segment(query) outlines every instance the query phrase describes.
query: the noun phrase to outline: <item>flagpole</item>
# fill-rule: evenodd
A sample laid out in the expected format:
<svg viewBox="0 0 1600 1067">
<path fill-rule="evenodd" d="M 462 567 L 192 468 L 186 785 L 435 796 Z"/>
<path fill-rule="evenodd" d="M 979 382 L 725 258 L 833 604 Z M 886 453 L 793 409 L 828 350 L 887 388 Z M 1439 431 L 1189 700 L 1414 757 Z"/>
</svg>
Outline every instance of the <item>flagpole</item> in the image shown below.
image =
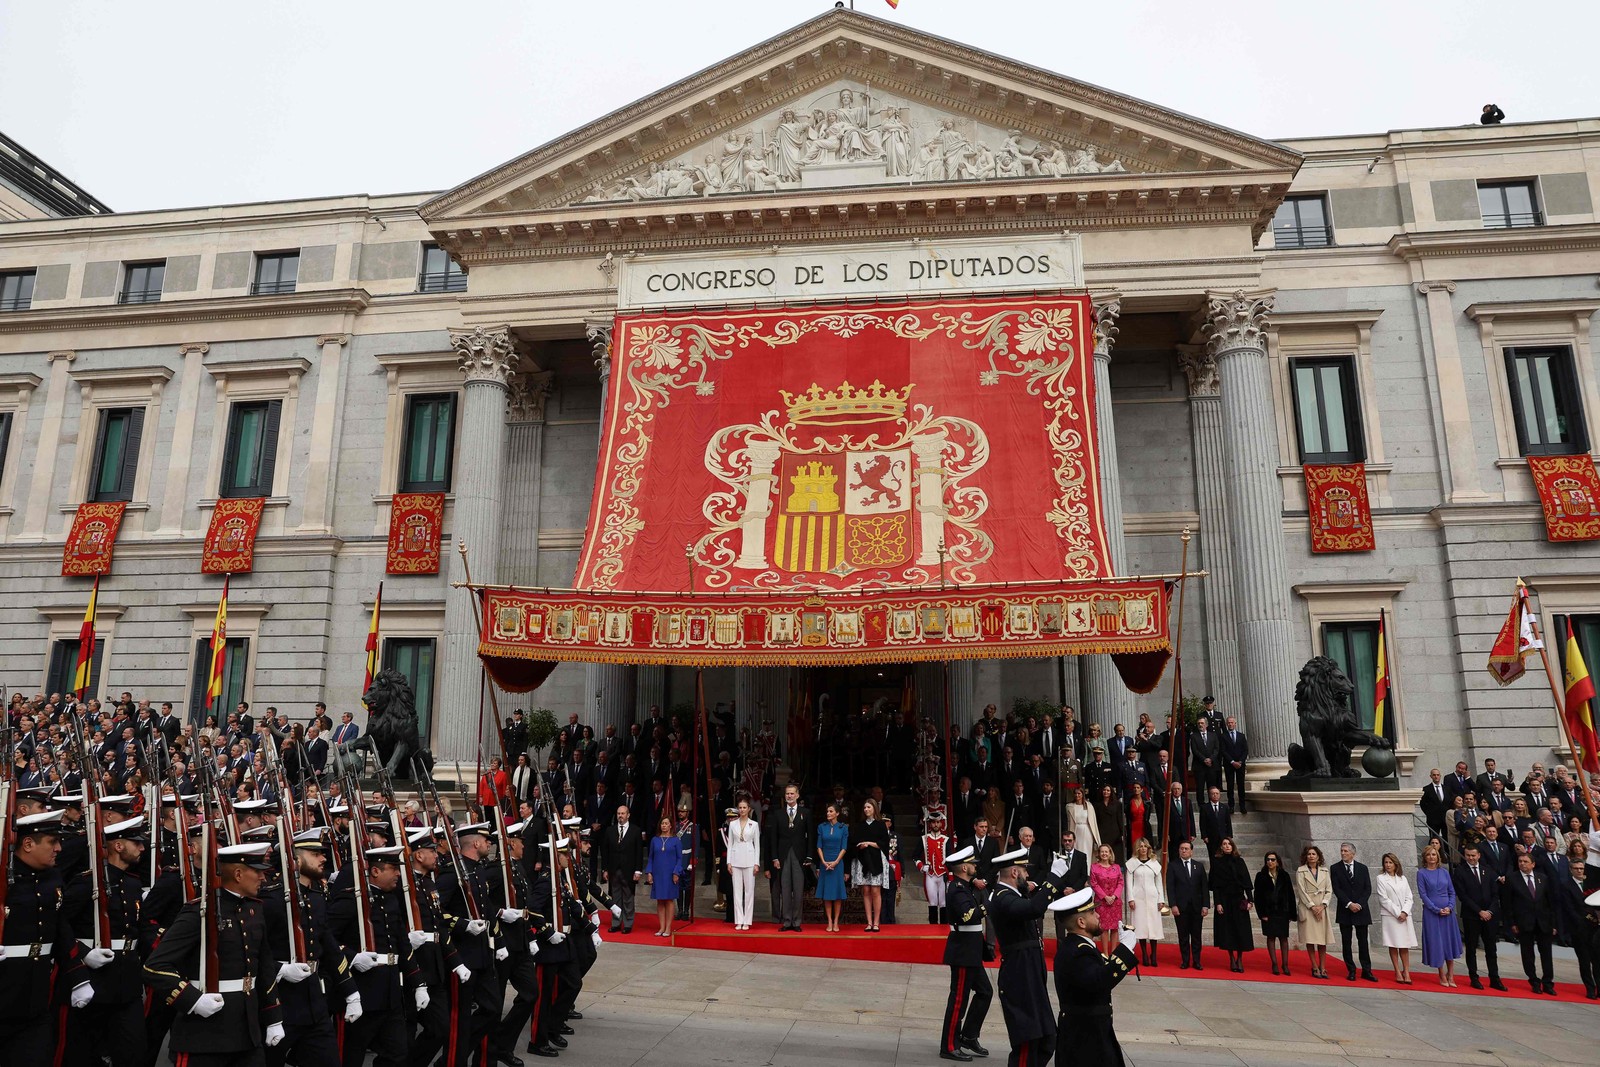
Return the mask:
<svg viewBox="0 0 1600 1067">
<path fill-rule="evenodd" d="M 1574 746 L 1566 724 L 1564 695 L 1554 678 L 1545 642 L 1539 630 L 1538 614 L 1530 610 L 1527 615 L 1529 625 L 1538 644 L 1539 653 L 1555 703 L 1559 733 L 1568 750 L 1573 752 L 1577 766 L 1576 772 L 1590 818 L 1591 829 L 1600 829 L 1600 818 L 1597 814 L 1595 802 L 1590 787 L 1588 773 L 1583 767 L 1578 751 Z"/>
<path fill-rule="evenodd" d="M 1391 688 L 1389 681 L 1391 674 L 1387 645 L 1386 609 L 1380 608 L 1380 626 L 1378 636 L 1378 653 L 1381 670 L 1377 681 L 1382 683 L 1382 690 L 1378 697 L 1374 711 L 1374 734 L 1380 737 L 1384 736 L 1385 713 Z"/>
</svg>

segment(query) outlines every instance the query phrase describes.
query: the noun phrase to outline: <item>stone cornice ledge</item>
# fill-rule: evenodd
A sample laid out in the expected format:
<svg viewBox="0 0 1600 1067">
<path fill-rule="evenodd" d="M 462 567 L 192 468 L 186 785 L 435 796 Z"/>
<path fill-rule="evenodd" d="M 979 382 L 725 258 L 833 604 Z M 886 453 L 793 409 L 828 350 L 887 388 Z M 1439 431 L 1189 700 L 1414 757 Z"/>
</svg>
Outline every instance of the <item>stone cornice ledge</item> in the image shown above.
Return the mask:
<svg viewBox="0 0 1600 1067">
<path fill-rule="evenodd" d="M 1403 260 L 1458 256 L 1536 253 L 1554 251 L 1578 251 L 1600 249 L 1600 223 L 1498 229 L 1477 229 L 1422 233 L 1400 233 L 1387 242 L 1391 252 Z"/>
<path fill-rule="evenodd" d="M 350 313 L 363 311 L 373 299 L 364 288 L 348 288 L 269 296 L 240 296 L 138 304 L 71 307 L 10 313 L 0 318 L 0 334 L 57 329 L 100 329 L 176 323 L 208 322 L 325 313 Z"/>
<path fill-rule="evenodd" d="M 1478 322 L 1491 322 L 1497 319 L 1557 319 L 1578 316 L 1588 318 L 1600 309 L 1600 298 L 1586 299 L 1527 300 L 1521 301 L 1490 302 L 1480 301 L 1469 305 L 1463 312 L 1468 318 Z"/>
</svg>

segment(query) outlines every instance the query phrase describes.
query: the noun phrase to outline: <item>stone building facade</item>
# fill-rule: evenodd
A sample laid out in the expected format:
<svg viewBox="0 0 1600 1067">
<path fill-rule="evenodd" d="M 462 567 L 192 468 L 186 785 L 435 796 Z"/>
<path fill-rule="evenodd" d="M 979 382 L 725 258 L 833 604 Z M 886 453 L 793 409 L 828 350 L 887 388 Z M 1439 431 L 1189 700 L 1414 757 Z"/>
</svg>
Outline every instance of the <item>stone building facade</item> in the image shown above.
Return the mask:
<svg viewBox="0 0 1600 1067">
<path fill-rule="evenodd" d="M 1104 495 L 1118 569 L 1129 574 L 1178 570 L 1182 529 L 1194 530 L 1183 652 L 1185 690 L 1214 693 L 1270 761 L 1292 737 L 1294 672 L 1307 656 L 1327 650 L 1359 666 L 1381 611 L 1388 621 L 1395 736 L 1407 770 L 1493 753 L 1517 769 L 1555 756 L 1560 741 L 1541 679 L 1501 690 L 1481 668 L 1519 574 L 1538 589 L 1543 625 L 1569 614 L 1600 632 L 1600 545 L 1547 543 L 1525 453 L 1586 450 L 1600 410 L 1591 345 L 1600 263 L 1600 119 L 1457 127 L 1274 143 L 850 11 L 834 10 L 438 196 L 364 196 L 81 217 L 34 215 L 0 223 L 0 280 L 18 279 L 0 316 L 0 682 L 14 692 L 49 688 L 77 633 L 88 582 L 59 576 L 62 545 L 77 503 L 100 496 L 129 502 L 113 574 L 101 587 L 102 689 L 127 689 L 194 708 L 199 641 L 209 634 L 221 580 L 199 574 L 201 539 L 218 496 L 245 486 L 268 499 L 253 573 L 232 583 L 229 633 L 238 644 L 227 695 L 303 715 L 318 698 L 345 709 L 357 701 L 367 620 L 383 573 L 391 494 L 409 487 L 447 490 L 445 569 L 435 577 L 388 577 L 384 590 L 385 655 L 419 682 L 432 746 L 448 761 L 476 758 L 479 679 L 459 539 L 478 581 L 555 586 L 570 584 L 590 504 L 620 266 L 712 251 L 737 261 L 762 248 L 1080 236 L 1085 283 L 1104 312 L 1095 350 Z M 1102 656 L 1074 661 L 984 661 L 951 668 L 955 721 L 1018 697 L 1062 698 L 1105 723 L 1165 712 L 1169 691 L 1133 698 Z M 691 699 L 689 673 L 660 667 L 564 667 L 529 701 L 602 724 Z M 1365 461 L 1378 545 L 1374 552 L 1312 555 L 1302 462 Z M 782 719 L 791 672 L 752 669 L 709 673 L 707 697 Z M 942 702 L 941 667 L 917 667 L 925 711 Z M 900 689 L 898 678 L 820 684 Z"/>
</svg>

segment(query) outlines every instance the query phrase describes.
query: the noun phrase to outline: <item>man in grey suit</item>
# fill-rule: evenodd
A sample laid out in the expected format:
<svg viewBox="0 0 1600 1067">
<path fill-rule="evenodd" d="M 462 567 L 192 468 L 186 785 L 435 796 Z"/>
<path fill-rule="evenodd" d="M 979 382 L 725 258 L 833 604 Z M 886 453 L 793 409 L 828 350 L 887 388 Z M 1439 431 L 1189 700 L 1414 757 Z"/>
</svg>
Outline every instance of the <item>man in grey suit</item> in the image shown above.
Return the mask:
<svg viewBox="0 0 1600 1067">
<path fill-rule="evenodd" d="M 799 790 L 794 784 L 785 787 L 784 804 L 768 813 L 766 851 L 770 862 L 768 877 L 777 882 L 776 910 L 780 931 L 801 931 L 806 865 L 812 853 L 813 829 L 810 815 L 799 805 Z"/>
</svg>

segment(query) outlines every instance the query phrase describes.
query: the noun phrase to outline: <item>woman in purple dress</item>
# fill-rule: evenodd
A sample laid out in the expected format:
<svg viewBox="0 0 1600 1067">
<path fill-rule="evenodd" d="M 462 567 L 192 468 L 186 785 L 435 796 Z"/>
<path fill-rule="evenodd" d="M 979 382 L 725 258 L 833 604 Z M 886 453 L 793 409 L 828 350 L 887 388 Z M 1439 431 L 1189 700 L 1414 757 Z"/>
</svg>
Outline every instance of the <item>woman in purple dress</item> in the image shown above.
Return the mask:
<svg viewBox="0 0 1600 1067">
<path fill-rule="evenodd" d="M 1421 867 L 1417 871 L 1417 895 L 1423 915 L 1422 952 L 1424 965 L 1436 967 L 1441 986 L 1454 988 L 1453 969 L 1454 961 L 1462 955 L 1463 948 L 1456 910 L 1456 899 L 1450 871 L 1441 865 L 1439 848 L 1431 845 L 1424 850 Z"/>
</svg>

